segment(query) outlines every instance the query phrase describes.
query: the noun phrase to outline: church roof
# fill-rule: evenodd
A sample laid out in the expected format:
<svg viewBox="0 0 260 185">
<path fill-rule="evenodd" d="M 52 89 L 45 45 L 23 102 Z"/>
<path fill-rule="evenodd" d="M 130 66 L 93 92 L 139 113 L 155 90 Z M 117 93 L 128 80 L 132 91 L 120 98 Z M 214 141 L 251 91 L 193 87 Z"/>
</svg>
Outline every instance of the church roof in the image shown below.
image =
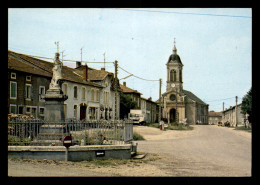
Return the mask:
<svg viewBox="0 0 260 185">
<path fill-rule="evenodd" d="M 168 60 L 168 64 L 172 59 L 172 61 L 176 61 L 181 64 L 182 64 L 181 60 L 178 54 L 171 54 Z"/>
<path fill-rule="evenodd" d="M 191 99 L 196 102 L 201 104 L 205 104 L 206 106 L 206 103 L 204 102 L 199 98 L 191 92 L 186 90 L 183 90 L 183 93 Z"/>
</svg>

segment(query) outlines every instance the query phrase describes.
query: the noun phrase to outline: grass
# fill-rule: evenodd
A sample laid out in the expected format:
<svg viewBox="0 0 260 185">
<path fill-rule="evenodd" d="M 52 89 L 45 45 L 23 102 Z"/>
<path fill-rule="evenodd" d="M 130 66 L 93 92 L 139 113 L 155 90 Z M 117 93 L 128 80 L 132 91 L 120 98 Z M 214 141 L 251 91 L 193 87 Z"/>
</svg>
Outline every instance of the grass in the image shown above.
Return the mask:
<svg viewBox="0 0 260 185">
<path fill-rule="evenodd" d="M 188 125 L 184 126 L 186 125 L 179 123 L 171 123 L 167 125 L 169 126 L 164 128 L 166 129 L 164 130 L 193 130 L 193 127 Z M 148 123 L 146 126 L 157 128 L 161 128 L 160 127 L 159 123 Z"/>
<path fill-rule="evenodd" d="M 178 123 L 177 123 L 171 123 L 173 124 L 168 124 L 168 127 L 165 128 L 168 130 L 193 130 L 193 127 L 189 125 L 184 126 L 186 125 Z"/>
<path fill-rule="evenodd" d="M 252 131 L 252 128 L 243 126 L 238 126 L 240 127 L 235 127 L 234 130 L 242 130 L 250 132 Z"/>
<path fill-rule="evenodd" d="M 138 133 L 134 132 L 133 133 L 133 139 L 134 141 L 141 140 L 145 140 L 143 136 Z"/>
<path fill-rule="evenodd" d="M 114 167 L 122 165 L 125 165 L 129 167 L 140 166 L 142 165 L 140 164 L 144 164 L 161 159 L 161 158 L 158 154 L 152 153 L 146 153 L 145 158 L 141 159 L 108 159 L 92 160 L 76 162 L 68 161 L 69 162 L 52 160 L 43 159 L 45 160 L 33 159 L 24 159 L 12 157 L 8 157 L 8 159 L 13 161 L 30 163 L 37 164 L 41 163 L 46 164 L 51 164 L 60 165 L 64 164 L 77 165 L 77 164 L 92 168 L 95 167 L 101 168 L 102 167 Z M 137 154 L 145 154 L 145 153 L 140 152 Z"/>
<path fill-rule="evenodd" d="M 159 128 L 160 128 L 159 123 L 147 123 L 146 126 L 150 127 Z"/>
</svg>

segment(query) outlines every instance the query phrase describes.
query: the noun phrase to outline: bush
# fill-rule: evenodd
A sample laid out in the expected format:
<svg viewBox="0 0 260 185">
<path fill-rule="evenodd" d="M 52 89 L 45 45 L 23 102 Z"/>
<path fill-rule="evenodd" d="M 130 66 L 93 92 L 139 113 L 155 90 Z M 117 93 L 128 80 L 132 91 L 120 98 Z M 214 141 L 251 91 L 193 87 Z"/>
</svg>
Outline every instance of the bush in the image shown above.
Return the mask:
<svg viewBox="0 0 260 185">
<path fill-rule="evenodd" d="M 135 132 L 133 134 L 133 139 L 134 141 L 141 140 L 145 140 L 143 136 Z"/>
<path fill-rule="evenodd" d="M 171 123 L 173 124 L 168 124 L 168 128 L 167 126 L 166 129 L 173 130 L 193 130 L 193 127 L 189 126 L 190 125 L 185 125 L 181 123 Z"/>
</svg>

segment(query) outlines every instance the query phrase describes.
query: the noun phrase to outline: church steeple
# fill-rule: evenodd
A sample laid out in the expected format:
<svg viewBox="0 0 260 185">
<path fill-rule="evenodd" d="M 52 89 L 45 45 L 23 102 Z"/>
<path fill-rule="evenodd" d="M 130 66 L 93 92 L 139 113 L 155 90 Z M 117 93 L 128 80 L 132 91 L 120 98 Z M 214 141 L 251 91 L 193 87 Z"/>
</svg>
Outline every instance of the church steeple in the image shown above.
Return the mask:
<svg viewBox="0 0 260 185">
<path fill-rule="evenodd" d="M 177 52 L 176 43 L 176 39 L 174 37 L 174 41 L 173 54 L 175 54 L 176 56 Z"/>
<path fill-rule="evenodd" d="M 177 53 L 176 43 L 176 39 L 174 38 L 173 54 L 171 54 L 166 65 L 167 65 L 167 87 L 166 89 L 167 91 L 174 90 L 178 92 L 182 91 L 183 87 L 182 86 L 183 83 L 182 78 L 182 69 L 183 65 L 179 56 Z"/>
</svg>

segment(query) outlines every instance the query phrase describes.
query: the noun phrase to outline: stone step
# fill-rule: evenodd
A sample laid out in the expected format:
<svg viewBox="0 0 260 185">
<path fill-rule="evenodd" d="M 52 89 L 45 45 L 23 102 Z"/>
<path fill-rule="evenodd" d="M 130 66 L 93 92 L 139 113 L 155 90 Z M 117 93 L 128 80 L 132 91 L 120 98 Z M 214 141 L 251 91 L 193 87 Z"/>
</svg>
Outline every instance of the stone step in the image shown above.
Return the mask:
<svg viewBox="0 0 260 185">
<path fill-rule="evenodd" d="M 63 136 L 63 133 L 53 133 L 55 134 L 49 133 L 39 133 L 38 137 L 37 135 L 37 140 L 60 140 L 60 137 L 62 140 Z"/>
<path fill-rule="evenodd" d="M 62 125 L 44 125 L 40 127 L 40 133 L 46 133 L 55 134 L 64 133 L 65 131 L 65 127 Z"/>
<path fill-rule="evenodd" d="M 39 146 L 51 146 L 49 145 L 54 146 L 63 146 L 63 145 L 62 141 L 58 140 L 34 140 L 32 143 L 32 145 Z"/>
</svg>

